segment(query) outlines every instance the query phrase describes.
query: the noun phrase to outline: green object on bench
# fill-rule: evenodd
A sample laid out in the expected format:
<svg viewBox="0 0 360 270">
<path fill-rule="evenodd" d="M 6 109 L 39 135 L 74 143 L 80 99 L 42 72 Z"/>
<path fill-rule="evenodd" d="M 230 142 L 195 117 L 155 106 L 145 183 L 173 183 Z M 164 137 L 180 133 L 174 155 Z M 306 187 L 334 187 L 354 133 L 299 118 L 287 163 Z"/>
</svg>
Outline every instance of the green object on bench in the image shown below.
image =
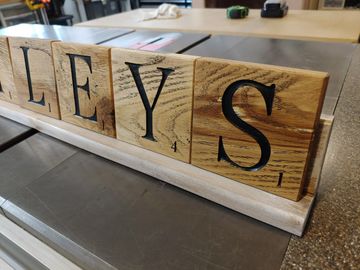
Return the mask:
<svg viewBox="0 0 360 270">
<path fill-rule="evenodd" d="M 249 13 L 249 8 L 245 6 L 241 6 L 237 5 L 238 6 L 232 6 L 228 8 L 227 8 L 226 12 L 227 18 L 232 19 L 238 19 L 245 18 Z"/>
</svg>

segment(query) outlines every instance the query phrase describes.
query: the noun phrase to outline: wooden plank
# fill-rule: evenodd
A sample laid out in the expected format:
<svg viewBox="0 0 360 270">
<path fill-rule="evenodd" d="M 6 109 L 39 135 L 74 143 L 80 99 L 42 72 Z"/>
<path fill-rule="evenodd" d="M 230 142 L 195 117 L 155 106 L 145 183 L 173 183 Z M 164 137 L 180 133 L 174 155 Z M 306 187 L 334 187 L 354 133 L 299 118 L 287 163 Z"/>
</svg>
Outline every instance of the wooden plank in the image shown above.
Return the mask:
<svg viewBox="0 0 360 270">
<path fill-rule="evenodd" d="M 13 73 L 11 60 L 9 48 L 8 41 L 7 37 L 0 37 L 0 99 L 17 104 L 19 104 L 17 93 L 15 87 Z"/>
<path fill-rule="evenodd" d="M 59 100 L 61 111 L 61 120 L 72 123 L 108 136 L 115 137 L 114 102 L 111 77 L 110 48 L 101 46 L 74 44 L 70 43 L 54 42 L 53 47 L 54 62 Z"/>
<path fill-rule="evenodd" d="M 315 72 L 255 64 L 206 58 L 196 59 L 195 74 L 193 123 L 191 163 L 196 166 L 292 200 L 298 200 L 301 195 L 305 172 L 314 131 L 317 125 L 323 101 L 328 78 L 326 73 Z"/>
<path fill-rule="evenodd" d="M 115 101 L 116 126 L 118 139 L 168 156 L 186 162 L 190 162 L 191 128 L 194 62 L 196 57 L 171 54 L 154 53 L 116 48 L 112 50 L 112 61 Z"/>
<path fill-rule="evenodd" d="M 313 143 L 313 147 L 311 151 L 311 156 L 308 167 L 304 185 L 303 194 L 304 195 L 316 196 L 317 191 L 319 184 L 319 179 L 320 179 L 325 156 L 324 152 L 326 152 L 327 146 L 329 141 L 332 128 L 334 117 L 329 115 L 322 115 L 321 117 L 322 123 L 315 132 L 314 142 Z"/>
<path fill-rule="evenodd" d="M 14 270 L 14 268 L 12 268 L 8 263 L 1 258 L 0 259 L 0 269 L 7 270 Z"/>
<path fill-rule="evenodd" d="M 260 10 L 256 9 L 250 9 L 249 16 L 242 20 L 235 20 L 227 19 L 225 9 L 201 8 L 193 8 L 191 9 L 181 9 L 182 16 L 176 19 L 169 19 L 167 20 L 159 19 L 143 21 L 138 19 L 143 17 L 144 12 L 154 11 L 154 9 L 138 9 L 88 21 L 76 25 L 79 26 L 125 27 L 129 28 L 169 31 L 180 31 L 216 34 L 240 35 L 299 40 L 310 40 L 334 42 L 358 43 L 360 31 L 360 10 L 326 10 L 321 11 L 315 10 L 300 10 L 290 9 L 286 17 L 279 19 L 268 19 L 260 17 Z"/>
<path fill-rule="evenodd" d="M 42 39 L 13 37 L 9 37 L 9 43 L 12 60 L 14 76 L 16 78 L 15 83 L 18 95 L 20 105 L 26 108 L 51 117 L 59 119 L 60 116 L 56 88 L 54 69 L 51 46 L 52 40 Z"/>
<path fill-rule="evenodd" d="M 2 258 L 0 258 L 0 269 L 5 270 L 16 270 L 9 265 L 11 264 L 9 264 Z"/>
<path fill-rule="evenodd" d="M 8 219 L 4 215 L 0 214 L 0 235 L 12 242 L 15 246 L 19 248 L 33 258 L 43 266 L 47 269 L 61 269 L 78 270 L 82 270 L 78 266 L 73 263 L 39 240 Z"/>
<path fill-rule="evenodd" d="M 157 178 L 208 199 L 234 210 L 297 235 L 302 235 L 314 198 L 312 195 L 307 195 L 297 202 L 292 201 L 249 186 L 185 163 L 138 147 L 79 127 L 74 125 L 35 113 L 6 102 L 0 100 L 0 115 L 38 129 L 39 131 L 108 159 Z M 318 175 L 320 166 L 309 167 L 315 169 L 311 174 Z M 319 156 L 324 156 L 326 149 L 318 149 Z M 330 128 L 324 128 L 323 132 L 329 134 Z"/>
<path fill-rule="evenodd" d="M 67 259 L 75 264 L 82 269 L 87 270 L 118 270 L 111 265 L 91 252 L 82 245 L 72 240 L 65 235 L 61 233 L 59 229 L 55 227 L 56 223 L 55 224 L 51 222 L 44 223 L 46 216 L 40 214 L 41 220 L 30 213 L 33 208 L 13 203 L 14 198 L 13 196 L 12 201 L 8 200 L 1 206 L 1 209 L 7 218 L 21 227 L 35 237 Z M 26 269 L 40 270 L 39 268 L 33 267 L 27 267 Z M 55 269 L 62 270 L 68 269 L 65 267 Z M 66 201 L 61 201 L 64 203 L 70 203 L 67 199 Z M 70 237 L 72 238 L 78 233 L 75 233 Z M 16 203 L 21 203 L 18 199 Z M 85 228 L 89 224 L 84 224 Z M 59 221 L 63 219 L 58 218 Z M 99 214 L 98 219 L 101 213 L 97 213 Z M 81 190 L 77 191 L 81 193 Z M 52 212 L 54 214 L 53 209 Z"/>
<path fill-rule="evenodd" d="M 287 3 L 290 9 L 310 9 L 310 1 L 306 0 L 288 0 Z M 206 5 L 204 4 L 208 1 L 202 0 L 192 0 L 192 8 L 205 8 Z M 317 6 L 316 4 L 316 8 L 317 10 Z M 317 2 L 316 0 L 315 2 Z"/>
</svg>

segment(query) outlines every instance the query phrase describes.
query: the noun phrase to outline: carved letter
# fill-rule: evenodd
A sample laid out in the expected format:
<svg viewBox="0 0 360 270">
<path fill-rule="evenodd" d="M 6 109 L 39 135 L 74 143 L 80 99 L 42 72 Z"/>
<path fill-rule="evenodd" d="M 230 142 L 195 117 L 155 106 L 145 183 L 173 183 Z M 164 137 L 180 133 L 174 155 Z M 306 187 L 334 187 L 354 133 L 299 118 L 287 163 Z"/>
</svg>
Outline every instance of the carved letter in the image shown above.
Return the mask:
<svg viewBox="0 0 360 270">
<path fill-rule="evenodd" d="M 234 111 L 232 102 L 234 93 L 242 87 L 246 86 L 250 86 L 256 88 L 262 95 L 265 101 L 267 113 L 267 115 L 271 115 L 274 96 L 275 94 L 275 85 L 267 86 L 255 81 L 249 80 L 239 80 L 229 85 L 225 91 L 222 98 L 222 109 L 225 116 L 227 120 L 233 124 L 233 125 L 249 135 L 256 140 L 260 147 L 261 151 L 261 156 L 259 160 L 255 165 L 248 167 L 241 166 L 230 159 L 225 150 L 222 136 L 219 137 L 218 157 L 218 161 L 224 160 L 228 162 L 232 165 L 246 171 L 255 171 L 259 170 L 266 165 L 270 158 L 271 152 L 271 147 L 269 142 L 267 138 L 258 130 L 241 119 Z"/>
<path fill-rule="evenodd" d="M 74 115 L 76 115 L 89 120 L 93 121 L 97 121 L 97 117 L 96 106 L 95 107 L 94 114 L 91 116 L 87 116 L 81 115 L 80 111 L 79 100 L 78 89 L 80 88 L 88 93 L 87 94 L 87 95 L 90 100 L 90 97 L 89 78 L 87 77 L 86 83 L 83 85 L 78 85 L 77 81 L 76 70 L 75 59 L 76 57 L 82 59 L 88 66 L 91 74 L 92 73 L 91 58 L 90 56 L 89 56 L 73 54 L 68 53 L 67 55 L 69 56 L 71 68 L 72 81 L 73 87 L 73 91 L 75 107 L 75 111 Z"/>
<path fill-rule="evenodd" d="M 146 112 L 146 134 L 142 137 L 152 141 L 156 141 L 153 135 L 153 112 L 166 80 L 168 77 L 174 70 L 169 68 L 156 68 L 162 72 L 162 78 L 155 97 L 152 105 L 150 105 L 141 77 L 139 72 L 140 64 L 136 64 L 127 62 L 125 64 L 129 66 L 131 72 L 133 77 L 139 93 Z"/>
<path fill-rule="evenodd" d="M 45 101 L 44 92 L 42 93 L 42 97 L 39 101 L 35 101 L 34 98 L 32 86 L 31 76 L 29 62 L 28 55 L 29 47 L 25 47 L 21 46 L 20 48 L 22 49 L 24 57 L 25 63 L 26 72 L 28 85 L 29 94 L 29 98 L 28 102 L 30 102 L 35 103 L 40 105 L 45 106 Z"/>
</svg>

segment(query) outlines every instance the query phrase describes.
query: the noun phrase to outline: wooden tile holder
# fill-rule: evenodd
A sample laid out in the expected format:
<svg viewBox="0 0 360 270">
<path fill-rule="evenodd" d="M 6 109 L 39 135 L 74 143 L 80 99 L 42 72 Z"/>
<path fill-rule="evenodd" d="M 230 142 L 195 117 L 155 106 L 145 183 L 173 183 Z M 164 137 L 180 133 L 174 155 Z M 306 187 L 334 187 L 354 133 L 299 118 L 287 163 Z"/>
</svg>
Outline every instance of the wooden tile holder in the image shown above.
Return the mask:
<svg viewBox="0 0 360 270">
<path fill-rule="evenodd" d="M 14 104 L 0 101 L 0 115 L 25 125 L 36 129 L 43 133 L 128 167 L 139 171 L 225 206 L 231 209 L 299 236 L 302 235 L 314 201 L 329 138 L 333 120 L 332 116 L 322 115 L 316 138 L 317 142 L 312 154 L 312 158 L 308 172 L 308 180 L 304 189 L 306 193 L 300 201 L 296 202 L 277 196 L 204 170 L 191 165 L 121 141 L 87 130 L 83 128 L 24 109 Z"/>
</svg>

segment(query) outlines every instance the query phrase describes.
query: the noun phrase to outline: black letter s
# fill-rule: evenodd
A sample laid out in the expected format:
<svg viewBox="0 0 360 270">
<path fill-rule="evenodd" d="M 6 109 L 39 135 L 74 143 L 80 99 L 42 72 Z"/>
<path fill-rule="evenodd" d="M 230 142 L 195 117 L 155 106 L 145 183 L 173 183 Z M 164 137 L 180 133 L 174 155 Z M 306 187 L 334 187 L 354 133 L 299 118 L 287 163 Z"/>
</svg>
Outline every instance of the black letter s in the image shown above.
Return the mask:
<svg viewBox="0 0 360 270">
<path fill-rule="evenodd" d="M 239 80 L 229 85 L 225 91 L 222 98 L 222 109 L 226 119 L 239 129 L 248 134 L 253 138 L 254 138 L 259 145 L 261 150 L 261 156 L 258 162 L 254 165 L 249 167 L 245 167 L 238 164 L 231 160 L 227 154 L 224 147 L 223 142 L 222 136 L 219 137 L 218 154 L 218 161 L 223 160 L 227 161 L 232 165 L 246 171 L 255 171 L 259 170 L 266 165 L 270 158 L 271 152 L 271 147 L 269 142 L 265 135 L 258 130 L 241 119 L 234 111 L 232 102 L 233 96 L 238 89 L 245 86 L 250 86 L 256 88 L 262 95 L 265 101 L 267 111 L 267 115 L 271 115 L 274 96 L 275 94 L 275 85 L 267 86 L 258 82 L 250 80 Z"/>
</svg>

